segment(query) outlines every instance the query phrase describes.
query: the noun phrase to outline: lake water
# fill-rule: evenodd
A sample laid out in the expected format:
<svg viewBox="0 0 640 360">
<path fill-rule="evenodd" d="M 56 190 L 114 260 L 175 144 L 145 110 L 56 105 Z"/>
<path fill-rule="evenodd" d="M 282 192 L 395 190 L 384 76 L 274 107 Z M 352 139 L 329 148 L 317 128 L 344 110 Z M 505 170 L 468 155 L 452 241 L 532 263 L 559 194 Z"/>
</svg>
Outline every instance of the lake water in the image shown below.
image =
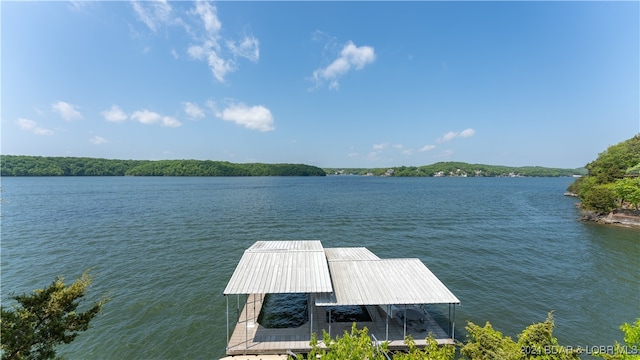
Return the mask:
<svg viewBox="0 0 640 360">
<path fill-rule="evenodd" d="M 468 320 L 480 324 L 490 321 L 494 327 L 513 337 L 531 323 L 543 321 L 550 310 L 555 311 L 556 335 L 562 344 L 576 346 L 608 345 L 623 338 L 618 326 L 640 316 L 640 231 L 579 222 L 574 198 L 561 196 L 573 178 L 390 178 L 344 177 L 285 178 L 279 177 L 239 178 L 154 178 L 136 177 L 2 178 L 1 256 L 2 296 L 4 306 L 10 292 L 21 293 L 46 286 L 61 274 L 70 282 L 90 267 L 95 278 L 88 297 L 95 300 L 107 292 L 111 298 L 103 314 L 92 322 L 92 328 L 61 350 L 68 359 L 181 358 L 215 359 L 224 355 L 226 338 L 225 301 L 222 292 L 244 250 L 257 240 L 321 240 L 325 247 L 365 246 L 381 257 L 419 257 L 462 302 L 455 314 L 459 330 Z"/>
</svg>

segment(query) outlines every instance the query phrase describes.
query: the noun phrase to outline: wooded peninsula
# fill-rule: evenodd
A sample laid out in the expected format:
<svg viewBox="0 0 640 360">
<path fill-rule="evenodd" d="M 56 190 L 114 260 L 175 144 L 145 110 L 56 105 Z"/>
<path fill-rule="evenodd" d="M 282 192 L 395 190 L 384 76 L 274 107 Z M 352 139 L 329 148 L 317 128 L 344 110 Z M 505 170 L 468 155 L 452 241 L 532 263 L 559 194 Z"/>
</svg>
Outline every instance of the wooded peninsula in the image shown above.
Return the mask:
<svg viewBox="0 0 640 360">
<path fill-rule="evenodd" d="M 77 157 L 53 157 L 0 155 L 0 176 L 325 176 L 326 174 L 323 170 L 317 167 L 303 164 L 273 164 L 251 163 L 240 164 L 223 161 L 197 160 L 123 160 Z"/>
<path fill-rule="evenodd" d="M 570 169 L 550 168 L 535 166 L 513 167 L 455 162 L 443 162 L 422 166 L 404 166 L 389 168 L 321 168 L 309 165 L 301 164 L 232 163 L 224 161 L 200 160 L 125 160 L 80 157 L 52 157 L 13 155 L 0 155 L 0 176 L 313 176 L 338 175 L 359 175 L 405 177 L 439 177 L 443 176 L 474 177 L 491 177 L 504 176 L 519 177 L 523 176 L 534 177 L 552 177 L 586 175 L 588 171 L 584 168 Z"/>
<path fill-rule="evenodd" d="M 580 206 L 584 219 L 607 223 L 631 225 L 640 227 L 640 133 L 629 139 L 609 147 L 603 152 L 599 154 L 598 158 L 586 165 L 587 175 L 578 179 L 567 188 L 568 192 L 578 197 L 581 201 Z"/>
</svg>

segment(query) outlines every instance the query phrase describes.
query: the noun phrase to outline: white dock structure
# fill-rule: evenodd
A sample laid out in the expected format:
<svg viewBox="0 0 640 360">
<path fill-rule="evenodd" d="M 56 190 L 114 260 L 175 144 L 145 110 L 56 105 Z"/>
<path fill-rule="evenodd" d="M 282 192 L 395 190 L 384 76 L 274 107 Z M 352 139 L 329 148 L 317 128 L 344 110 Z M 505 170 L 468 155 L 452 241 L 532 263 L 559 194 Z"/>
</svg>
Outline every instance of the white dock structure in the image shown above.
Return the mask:
<svg viewBox="0 0 640 360">
<path fill-rule="evenodd" d="M 430 333 L 440 344 L 452 344 L 455 336 L 455 305 L 461 304 L 457 298 L 418 258 L 382 259 L 364 247 L 326 248 L 317 240 L 298 241 L 258 241 L 245 251 L 224 291 L 227 302 L 227 355 L 248 355 L 306 353 L 312 348 L 309 344 L 312 333 L 316 333 L 321 341 L 323 329 L 333 336 L 350 330 L 351 323 L 333 322 L 330 311 L 335 306 L 363 306 L 371 317 L 367 321 L 357 322 L 359 329 L 366 326 L 378 341 L 389 341 L 389 349 L 405 349 L 404 338 L 411 333 L 418 346 L 424 345 L 426 336 Z M 296 328 L 268 329 L 257 322 L 265 294 L 300 293 L 308 294 L 308 322 Z M 446 332 L 424 309 L 427 304 L 444 304 L 449 306 L 449 325 Z M 237 315 L 230 319 L 229 311 L 230 300 L 237 304 Z M 229 320 L 236 324 L 231 333 Z M 244 303 L 240 312 L 240 298 Z M 229 298 L 236 294 L 234 301 Z"/>
</svg>

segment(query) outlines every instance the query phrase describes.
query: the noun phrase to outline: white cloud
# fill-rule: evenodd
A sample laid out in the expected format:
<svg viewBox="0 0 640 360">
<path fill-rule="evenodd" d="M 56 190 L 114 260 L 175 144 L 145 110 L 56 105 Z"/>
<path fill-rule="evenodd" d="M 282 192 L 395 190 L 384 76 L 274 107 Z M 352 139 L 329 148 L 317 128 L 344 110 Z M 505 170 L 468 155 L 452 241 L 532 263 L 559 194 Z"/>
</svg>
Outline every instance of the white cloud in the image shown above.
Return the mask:
<svg viewBox="0 0 640 360">
<path fill-rule="evenodd" d="M 160 0 L 156 1 L 132 1 L 131 4 L 140 21 L 146 24 L 153 32 L 157 32 L 160 26 L 171 21 L 171 15 L 172 9 L 166 0 Z"/>
<path fill-rule="evenodd" d="M 274 130 L 274 120 L 270 110 L 262 105 L 248 107 L 244 104 L 240 103 L 230 105 L 221 112 L 215 115 L 225 121 L 230 121 L 249 129 L 265 132 Z"/>
<path fill-rule="evenodd" d="M 193 8 L 193 13 L 199 15 L 204 25 L 205 29 L 210 36 L 211 37 L 217 37 L 218 33 L 221 29 L 222 25 L 220 21 L 217 16 L 217 8 L 206 1 L 196 1 L 196 6 L 194 10 Z"/>
<path fill-rule="evenodd" d="M 89 2 L 91 1 L 81 0 L 70 0 L 68 4 L 68 8 L 72 11 L 77 12 L 82 12 L 93 3 Z"/>
<path fill-rule="evenodd" d="M 424 146 L 420 149 L 419 150 L 420 152 L 424 152 L 429 151 L 435 148 L 437 146 L 433 145 L 426 145 Z"/>
<path fill-rule="evenodd" d="M 369 46 L 356 46 L 352 41 L 348 41 L 342 49 L 337 59 L 336 59 L 330 64 L 327 67 L 318 69 L 313 72 L 313 78 L 316 82 L 317 86 L 321 84 L 323 80 L 329 81 L 331 89 L 337 89 L 339 86 L 337 79 L 348 72 L 353 68 L 360 70 L 366 65 L 375 61 L 376 55 L 373 47 Z"/>
<path fill-rule="evenodd" d="M 108 110 L 106 110 L 102 112 L 101 113 L 107 121 L 116 122 L 122 122 L 127 120 L 128 119 L 128 115 L 123 112 L 117 105 L 112 105 L 112 107 Z"/>
<path fill-rule="evenodd" d="M 205 115 L 204 111 L 196 104 L 189 102 L 183 102 L 184 108 L 184 112 L 189 116 L 193 118 L 203 118 Z"/>
<path fill-rule="evenodd" d="M 183 124 L 173 117 L 165 116 L 149 110 L 145 109 L 136 111 L 131 114 L 131 119 L 139 122 L 143 124 L 159 124 L 166 127 L 178 127 Z"/>
<path fill-rule="evenodd" d="M 96 135 L 89 139 L 89 140 L 92 144 L 97 145 L 105 144 L 109 142 L 108 140 L 100 136 L 98 136 Z"/>
<path fill-rule="evenodd" d="M 453 139 L 459 134 L 455 133 L 457 132 L 449 131 L 441 137 L 436 140 L 439 142 L 444 142 L 449 141 Z"/>
<path fill-rule="evenodd" d="M 192 58 L 197 60 L 201 60 L 205 58 L 206 52 L 204 47 L 199 45 L 191 45 L 187 50 L 187 54 Z"/>
<path fill-rule="evenodd" d="M 162 119 L 161 124 L 166 127 L 179 127 L 183 124 L 175 118 L 173 117 L 167 116 L 163 116 Z"/>
<path fill-rule="evenodd" d="M 187 47 L 187 56 L 195 60 L 205 61 L 217 81 L 224 83 L 227 75 L 231 72 L 236 71 L 238 67 L 236 62 L 237 58 L 245 58 L 253 62 L 257 62 L 260 54 L 258 39 L 251 35 L 239 36 L 236 40 L 221 36 L 222 24 L 219 18 L 217 7 L 210 1 L 195 1 L 193 7 L 186 12 L 184 19 L 178 16 L 173 8 L 167 0 L 147 1 L 132 0 L 131 4 L 134 12 L 139 20 L 147 26 L 153 33 L 157 33 L 164 27 L 179 25 L 191 39 L 191 43 Z M 173 49 L 169 52 L 174 59 L 178 59 L 180 54 Z"/>
<path fill-rule="evenodd" d="M 209 49 L 206 51 L 207 55 L 207 61 L 210 68 L 214 76 L 219 82 L 223 83 L 226 80 L 224 79 L 227 73 L 232 72 L 236 70 L 235 64 L 232 60 L 228 59 L 221 58 L 214 50 Z"/>
<path fill-rule="evenodd" d="M 386 143 L 383 143 L 379 144 L 374 144 L 373 147 L 374 150 L 382 150 L 388 147 L 388 144 Z"/>
<path fill-rule="evenodd" d="M 161 115 L 157 113 L 144 109 L 146 110 L 140 110 L 136 111 L 131 114 L 131 119 L 138 121 L 143 124 L 153 124 L 157 122 L 161 119 Z"/>
<path fill-rule="evenodd" d="M 225 77 L 227 73 L 235 71 L 236 67 L 232 59 L 225 59 L 219 56 L 219 52 L 217 42 L 213 41 L 206 41 L 200 45 L 193 45 L 188 48 L 187 52 L 190 57 L 197 60 L 206 60 L 215 78 L 222 83 L 225 81 Z"/>
<path fill-rule="evenodd" d="M 206 102 L 207 109 L 208 107 L 216 116 L 221 117 L 217 114 L 219 114 L 218 106 L 217 105 L 215 101 L 216 100 L 210 99 Z"/>
<path fill-rule="evenodd" d="M 231 52 L 234 56 L 243 57 L 249 59 L 250 61 L 257 62 L 259 58 L 259 41 L 252 36 L 245 36 L 241 41 L 237 42 L 231 41 L 227 41 L 227 46 Z"/>
<path fill-rule="evenodd" d="M 246 35 L 241 39 L 237 41 L 230 39 L 222 39 L 220 32 L 222 28 L 222 24 L 218 17 L 217 8 L 209 2 L 203 1 L 197 1 L 195 7 L 189 13 L 195 15 L 200 19 L 204 28 L 204 35 L 196 39 L 196 44 L 189 46 L 187 53 L 191 58 L 198 60 L 206 60 L 211 71 L 214 76 L 219 82 L 223 83 L 227 74 L 236 70 L 237 66 L 234 58 L 241 57 L 257 62 L 259 58 L 259 40 L 252 36 Z M 220 45 L 225 45 L 225 49 Z"/>
<path fill-rule="evenodd" d="M 441 137 L 436 140 L 436 141 L 440 143 L 449 141 L 454 139 L 458 137 L 465 138 L 473 136 L 475 134 L 475 130 L 471 128 L 468 128 L 460 132 L 458 132 L 450 131 L 446 133 Z"/>
<path fill-rule="evenodd" d="M 35 121 L 27 119 L 21 118 L 17 120 L 17 122 L 19 126 L 22 130 L 28 131 L 37 135 L 53 135 L 54 133 L 52 130 L 44 128 L 38 125 Z"/>
<path fill-rule="evenodd" d="M 64 120 L 70 121 L 83 118 L 82 114 L 77 110 L 78 107 L 74 105 L 62 101 L 58 101 L 57 103 L 52 104 L 52 110 L 60 115 Z"/>
<path fill-rule="evenodd" d="M 463 138 L 465 138 L 473 136 L 475 134 L 475 130 L 471 128 L 468 128 L 460 132 L 459 136 Z"/>
</svg>

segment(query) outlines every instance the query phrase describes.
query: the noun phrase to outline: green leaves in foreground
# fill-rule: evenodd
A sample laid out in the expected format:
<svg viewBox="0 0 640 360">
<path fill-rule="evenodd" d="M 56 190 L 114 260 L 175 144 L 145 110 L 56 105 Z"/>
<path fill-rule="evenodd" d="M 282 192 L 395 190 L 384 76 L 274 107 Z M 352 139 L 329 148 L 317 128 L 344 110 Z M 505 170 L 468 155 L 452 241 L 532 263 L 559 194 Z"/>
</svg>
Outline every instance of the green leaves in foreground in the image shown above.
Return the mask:
<svg viewBox="0 0 640 360">
<path fill-rule="evenodd" d="M 11 298 L 18 302 L 9 309 L 1 306 L 1 316 L 0 320 L 1 338 L 0 352 L 3 359 L 50 359 L 55 358 L 55 346 L 64 343 L 71 343 L 80 332 L 85 331 L 89 328 L 89 322 L 99 313 L 106 302 L 106 298 L 92 304 L 90 308 L 83 312 L 77 312 L 81 300 L 85 295 L 87 289 L 93 278 L 85 271 L 80 278 L 70 285 L 66 285 L 61 277 L 57 278 L 51 285 L 43 289 L 36 290 L 29 294 L 16 295 Z"/>
<path fill-rule="evenodd" d="M 361 329 L 357 329 L 356 324 L 354 322 L 350 332 L 345 331 L 342 337 L 338 336 L 332 338 L 327 332 L 323 330 L 323 341 L 326 348 L 320 347 L 314 332 L 311 342 L 312 349 L 308 355 L 307 359 L 316 359 L 318 358 L 330 360 L 359 360 L 363 359 L 378 360 L 386 360 L 383 352 L 386 352 L 386 344 L 380 349 L 374 346 L 366 328 Z"/>
<path fill-rule="evenodd" d="M 640 360 L 640 317 L 633 324 L 625 323 L 619 328 L 624 332 L 624 345 L 616 341 L 612 347 L 611 351 L 597 354 L 597 356 L 610 360 Z"/>
<path fill-rule="evenodd" d="M 310 360 L 322 359 L 337 360 L 360 360 L 364 359 L 373 360 L 386 360 L 390 358 L 404 360 L 417 360 L 421 359 L 430 360 L 450 360 L 454 359 L 455 353 L 455 347 L 452 345 L 444 345 L 440 346 L 434 338 L 429 335 L 426 340 L 427 344 L 423 349 L 419 349 L 410 335 L 405 338 L 405 342 L 408 347 L 408 351 L 392 353 L 388 351 L 388 345 L 386 342 L 374 343 L 368 332 L 368 328 L 358 329 L 354 322 L 350 332 L 345 331 L 342 336 L 337 336 L 333 338 L 325 331 L 323 331 L 323 342 L 325 346 L 321 347 L 314 332 L 311 342 L 312 349 L 306 358 Z M 300 355 L 296 358 L 299 360 L 305 359 Z"/>
<path fill-rule="evenodd" d="M 483 360 L 496 359 L 543 359 L 547 360 L 556 359 L 560 360 L 579 359 L 578 351 L 560 346 L 553 334 L 554 323 L 552 313 L 549 313 L 544 322 L 530 325 L 519 334 L 517 342 L 508 337 L 504 337 L 500 332 L 496 330 L 487 322 L 485 326 L 481 327 L 470 322 L 466 328 L 468 333 L 466 344 L 461 348 L 461 352 L 466 358 Z"/>
</svg>

